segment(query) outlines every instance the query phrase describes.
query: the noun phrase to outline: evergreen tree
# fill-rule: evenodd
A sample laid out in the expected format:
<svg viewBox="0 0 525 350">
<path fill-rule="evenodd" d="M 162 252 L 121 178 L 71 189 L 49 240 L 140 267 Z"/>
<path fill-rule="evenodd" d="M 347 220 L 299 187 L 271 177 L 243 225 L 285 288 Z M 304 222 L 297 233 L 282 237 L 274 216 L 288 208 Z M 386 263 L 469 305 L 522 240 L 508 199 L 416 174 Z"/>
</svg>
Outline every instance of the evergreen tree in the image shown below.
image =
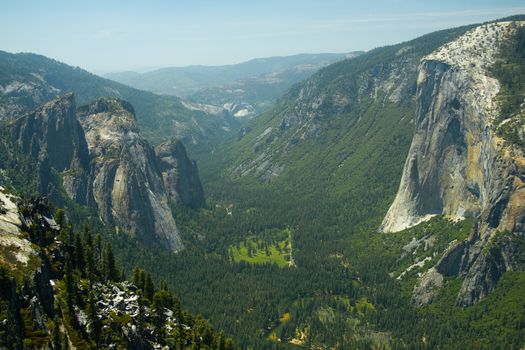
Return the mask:
<svg viewBox="0 0 525 350">
<path fill-rule="evenodd" d="M 180 300 L 178 298 L 174 298 L 173 303 L 173 307 L 174 317 L 177 323 L 177 328 L 179 337 L 178 338 L 178 346 L 179 350 L 183 350 L 185 345 L 185 333 L 183 325 L 183 316 L 181 308 Z"/>
<path fill-rule="evenodd" d="M 94 342 L 98 347 L 100 335 L 102 325 L 97 315 L 97 307 L 96 307 L 94 295 L 90 292 L 88 299 L 87 308 L 87 312 L 86 312 L 88 320 L 90 324 L 91 332 L 91 337 Z"/>
<path fill-rule="evenodd" d="M 116 268 L 116 266 L 113 253 L 111 244 L 108 243 L 106 246 L 104 255 L 103 264 L 103 275 L 106 280 L 113 281 L 118 281 L 119 279 L 119 274 Z"/>
<path fill-rule="evenodd" d="M 85 226 L 83 234 L 84 256 L 87 277 L 91 284 L 97 273 L 94 254 L 93 242 L 92 237 L 87 228 L 87 226 Z"/>
<path fill-rule="evenodd" d="M 16 286 L 16 281 L 13 279 L 9 284 L 8 288 L 10 289 L 8 311 L 6 323 L 6 332 L 7 337 L 6 341 L 7 345 L 13 349 L 17 349 L 18 350 L 23 348 L 23 344 L 22 340 L 24 335 L 23 332 L 23 326 L 21 317 L 20 312 L 20 302 Z"/>
<path fill-rule="evenodd" d="M 67 305 L 71 315 L 73 312 L 73 306 L 76 300 L 76 291 L 74 278 L 72 269 L 71 256 L 69 252 L 66 252 L 65 257 L 64 276 L 65 290 Z"/>
<path fill-rule="evenodd" d="M 64 226 L 65 222 L 65 214 L 64 210 L 59 208 L 60 209 L 56 209 L 53 216 L 54 216 L 54 219 L 58 226 L 61 228 Z"/>
<path fill-rule="evenodd" d="M 97 234 L 94 241 L 94 259 L 99 262 L 102 261 L 102 236 L 99 234 Z"/>
<path fill-rule="evenodd" d="M 152 323 L 154 327 L 157 338 L 161 341 L 165 340 L 165 335 L 164 328 L 166 320 L 165 311 L 165 306 L 167 302 L 166 297 L 166 292 L 161 290 L 155 292 L 153 297 L 152 308 Z"/>
<path fill-rule="evenodd" d="M 155 289 L 154 285 L 151 278 L 150 274 L 146 272 L 145 274 L 144 289 L 144 295 L 148 300 L 153 301 L 153 297 Z"/>
<path fill-rule="evenodd" d="M 141 337 L 144 330 L 144 305 L 142 295 L 139 291 L 138 294 L 138 301 L 137 299 L 138 305 L 137 325 L 137 332 Z"/>
<path fill-rule="evenodd" d="M 53 332 L 52 345 L 54 350 L 62 350 L 61 338 L 60 329 L 60 322 L 57 316 L 54 320 L 53 323 Z"/>
<path fill-rule="evenodd" d="M 143 285 L 143 272 L 140 268 L 136 267 L 133 268 L 132 277 L 132 281 L 138 288 L 142 290 L 144 286 Z"/>
<path fill-rule="evenodd" d="M 83 276 L 85 273 L 85 255 L 83 243 L 82 243 L 80 235 L 76 234 L 78 235 L 75 235 L 75 260 L 76 266 Z"/>
</svg>

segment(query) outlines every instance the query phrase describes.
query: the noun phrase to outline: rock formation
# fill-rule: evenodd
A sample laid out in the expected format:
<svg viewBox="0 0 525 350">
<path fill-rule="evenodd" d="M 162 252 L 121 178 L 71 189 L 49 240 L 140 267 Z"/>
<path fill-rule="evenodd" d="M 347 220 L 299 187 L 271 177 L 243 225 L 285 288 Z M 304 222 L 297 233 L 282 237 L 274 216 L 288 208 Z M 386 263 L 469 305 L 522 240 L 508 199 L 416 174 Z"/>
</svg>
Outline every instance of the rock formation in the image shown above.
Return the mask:
<svg viewBox="0 0 525 350">
<path fill-rule="evenodd" d="M 102 255 L 89 232 L 74 233 L 60 227 L 52 216 L 49 201 L 42 197 L 27 201 L 13 195 L 0 185 L 0 309 L 0 349 L 40 348 L 51 349 L 71 348 L 108 349 L 120 347 L 131 349 L 161 349 L 202 346 L 203 336 L 208 335 L 212 339 L 205 346 L 211 349 L 233 349 L 233 345 L 226 347 L 215 346 L 215 335 L 208 323 L 201 318 L 180 310 L 180 304 L 166 288 L 156 289 L 152 281 L 146 289 L 147 283 L 141 281 L 151 280 L 145 271 L 138 269 L 134 271 L 134 283 L 107 274 L 105 257 L 93 259 L 94 253 Z M 64 223 L 61 215 L 57 222 Z"/>
<path fill-rule="evenodd" d="M 91 175 L 94 199 L 98 207 L 100 216 L 104 222 L 132 235 L 140 241 L 147 243 L 157 242 L 174 250 L 182 249 L 182 242 L 168 203 L 168 198 L 164 190 L 163 181 L 158 168 L 154 150 L 139 134 L 133 109 L 129 103 L 116 99 L 102 98 L 80 108 L 78 112 L 79 119 L 84 129 L 92 161 Z"/>
<path fill-rule="evenodd" d="M 436 215 L 444 214 L 454 219 L 461 219 L 470 216 L 479 217 L 477 228 L 468 241 L 458 243 L 455 249 L 449 250 L 432 271 L 432 279 L 428 274 L 423 276 L 415 291 L 415 295 L 426 295 L 416 304 L 421 304 L 433 300 L 424 290 L 429 281 L 442 280 L 435 274 L 464 276 L 465 280 L 458 296 L 458 305 L 470 305 L 486 295 L 494 286 L 500 275 L 505 271 L 520 268 L 510 252 L 515 248 L 511 234 L 501 240 L 495 240 L 497 232 L 525 233 L 525 188 L 522 183 L 525 172 L 525 160 L 522 149 L 498 136 L 496 123 L 499 113 L 496 97 L 501 86 L 498 81 L 488 71 L 498 57 L 500 44 L 512 34 L 516 27 L 509 22 L 502 22 L 479 26 L 422 59 L 419 70 L 417 97 L 416 130 L 406 162 L 398 193 L 383 222 L 381 229 L 386 232 L 395 232 L 411 227 Z"/>
<path fill-rule="evenodd" d="M 181 142 L 172 140 L 160 145 L 156 152 L 139 133 L 133 108 L 127 101 L 111 98 L 101 98 L 77 110 L 73 94 L 65 94 L 41 106 L 34 111 L 7 124 L 11 134 L 23 153 L 31 157 L 36 165 L 35 172 L 38 192 L 49 196 L 60 205 L 64 205 L 64 188 L 66 196 L 80 204 L 96 208 L 102 221 L 146 244 L 158 244 L 175 251 L 183 248 L 177 227 L 171 212 L 170 203 L 198 208 L 205 205 L 204 196 L 195 162 L 189 159 Z"/>
<path fill-rule="evenodd" d="M 64 188 L 70 197 L 81 204 L 87 204 L 89 200 L 90 187 L 87 180 L 90 159 L 83 129 L 76 118 L 76 106 L 73 94 L 69 93 L 54 99 L 38 108 L 31 113 L 17 119 L 9 125 L 10 131 L 20 146 L 23 152 L 31 156 L 37 162 L 37 188 L 39 192 L 49 194 L 56 189 L 50 189 L 52 183 L 50 168 L 64 173 L 62 180 Z"/>
<path fill-rule="evenodd" d="M 188 158 L 184 145 L 180 141 L 171 139 L 161 144 L 154 149 L 159 162 L 159 170 L 161 171 L 165 190 L 171 201 L 175 204 L 180 204 L 194 208 L 199 208 L 205 205 L 204 193 L 200 181 L 196 162 Z"/>
</svg>

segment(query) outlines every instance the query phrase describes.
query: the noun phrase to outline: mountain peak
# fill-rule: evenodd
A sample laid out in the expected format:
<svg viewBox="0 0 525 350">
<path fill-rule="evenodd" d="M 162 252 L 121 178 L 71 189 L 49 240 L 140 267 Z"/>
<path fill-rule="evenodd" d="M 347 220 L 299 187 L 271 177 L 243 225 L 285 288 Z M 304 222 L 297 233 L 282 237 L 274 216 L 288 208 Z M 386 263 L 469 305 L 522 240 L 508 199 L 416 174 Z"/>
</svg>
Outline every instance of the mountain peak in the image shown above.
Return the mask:
<svg viewBox="0 0 525 350">
<path fill-rule="evenodd" d="M 135 119 L 135 112 L 133 106 L 128 102 L 119 98 L 111 97 L 102 97 L 93 101 L 87 105 L 79 108 L 79 111 L 86 114 L 107 113 L 117 113 L 126 112 L 131 114 Z"/>
</svg>

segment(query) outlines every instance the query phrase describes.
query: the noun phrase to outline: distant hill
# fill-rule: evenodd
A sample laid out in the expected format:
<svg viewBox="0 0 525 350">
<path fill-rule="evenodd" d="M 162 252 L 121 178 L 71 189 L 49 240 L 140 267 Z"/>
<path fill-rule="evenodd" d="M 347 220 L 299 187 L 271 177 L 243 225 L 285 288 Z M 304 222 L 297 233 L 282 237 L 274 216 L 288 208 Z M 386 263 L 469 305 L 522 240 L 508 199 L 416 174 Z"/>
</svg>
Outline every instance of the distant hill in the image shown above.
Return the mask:
<svg viewBox="0 0 525 350">
<path fill-rule="evenodd" d="M 221 106 L 225 105 L 237 117 L 250 117 L 266 109 L 283 93 L 294 84 L 307 78 L 321 68 L 337 61 L 357 56 L 362 52 L 353 52 L 345 54 L 303 54 L 280 57 L 260 58 L 237 64 L 220 66 L 202 66 L 172 67 L 164 68 L 144 73 L 131 72 L 109 73 L 105 77 L 133 87 L 150 91 L 156 93 L 180 96 L 189 98 L 197 102 Z"/>
<path fill-rule="evenodd" d="M 100 97 L 116 97 L 130 102 L 135 110 L 139 126 L 145 137 L 155 143 L 159 143 L 163 140 L 172 137 L 181 138 L 186 144 L 198 144 L 229 132 L 237 122 L 225 109 L 192 103 L 173 96 L 161 96 L 124 85 L 92 74 L 78 67 L 73 67 L 50 58 L 32 53 L 20 53 L 16 54 L 0 51 L 0 118 L 12 118 L 29 111 L 52 98 L 65 92 L 74 92 L 80 106 Z"/>
</svg>

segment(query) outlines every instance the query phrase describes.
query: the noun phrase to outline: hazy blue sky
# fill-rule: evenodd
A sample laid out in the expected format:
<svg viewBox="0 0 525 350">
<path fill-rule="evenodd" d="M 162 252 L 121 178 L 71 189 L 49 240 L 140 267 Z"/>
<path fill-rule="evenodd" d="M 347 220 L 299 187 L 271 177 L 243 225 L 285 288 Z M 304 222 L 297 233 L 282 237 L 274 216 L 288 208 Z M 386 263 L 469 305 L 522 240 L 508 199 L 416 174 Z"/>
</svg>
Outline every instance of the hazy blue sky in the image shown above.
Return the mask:
<svg viewBox="0 0 525 350">
<path fill-rule="evenodd" d="M 438 1 L 418 0 L 263 0 L 259 1 L 239 0 L 176 0 L 166 1 L 126 0 L 119 1 L 86 0 L 82 1 L 68 0 L 1 0 L 0 5 L 0 50 L 15 52 L 36 52 L 98 73 L 152 67 L 200 64 L 210 65 L 236 63 L 253 58 L 311 52 L 344 52 L 369 49 L 410 39 L 435 30 L 498 18 L 512 14 L 525 13 L 525 2 L 521 0 L 442 0 Z"/>
</svg>

